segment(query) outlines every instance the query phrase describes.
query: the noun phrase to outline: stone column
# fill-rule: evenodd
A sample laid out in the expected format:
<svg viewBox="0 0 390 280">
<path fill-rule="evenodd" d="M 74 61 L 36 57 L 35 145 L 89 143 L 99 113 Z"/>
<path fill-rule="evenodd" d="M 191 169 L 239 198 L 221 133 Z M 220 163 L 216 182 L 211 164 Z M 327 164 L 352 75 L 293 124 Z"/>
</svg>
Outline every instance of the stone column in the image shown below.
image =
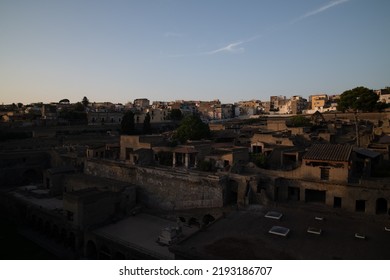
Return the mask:
<svg viewBox="0 0 390 280">
<path fill-rule="evenodd" d="M 173 160 L 172 167 L 176 167 L 176 154 L 177 153 L 173 152 Z"/>
<path fill-rule="evenodd" d="M 184 153 L 185 160 L 184 158 L 185 164 L 185 166 L 188 170 L 189 166 L 189 156 L 190 156 L 187 152 L 185 155 Z"/>
</svg>

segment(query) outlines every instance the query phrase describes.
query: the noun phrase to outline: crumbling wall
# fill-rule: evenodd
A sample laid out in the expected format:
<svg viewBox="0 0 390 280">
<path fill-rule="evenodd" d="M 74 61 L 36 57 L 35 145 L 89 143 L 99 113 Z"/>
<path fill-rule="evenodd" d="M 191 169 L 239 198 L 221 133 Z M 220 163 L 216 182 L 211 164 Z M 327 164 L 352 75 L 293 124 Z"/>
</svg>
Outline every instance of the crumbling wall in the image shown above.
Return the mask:
<svg viewBox="0 0 390 280">
<path fill-rule="evenodd" d="M 85 165 L 85 173 L 96 176 L 109 178 L 131 183 L 137 186 L 137 200 L 147 205 L 147 206 L 172 210 L 196 208 L 222 207 L 224 204 L 224 196 L 223 196 L 225 185 L 224 179 L 218 176 L 204 176 L 204 174 L 191 173 L 165 169 L 138 167 L 131 166 L 124 164 L 92 160 L 88 160 Z"/>
</svg>

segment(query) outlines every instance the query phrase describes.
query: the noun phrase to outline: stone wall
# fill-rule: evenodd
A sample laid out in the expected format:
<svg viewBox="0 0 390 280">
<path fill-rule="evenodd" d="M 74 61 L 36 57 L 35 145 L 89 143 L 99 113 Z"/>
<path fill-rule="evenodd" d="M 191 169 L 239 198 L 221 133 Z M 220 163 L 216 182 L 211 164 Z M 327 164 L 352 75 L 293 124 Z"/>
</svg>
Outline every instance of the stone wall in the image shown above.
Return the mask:
<svg viewBox="0 0 390 280">
<path fill-rule="evenodd" d="M 221 207 L 224 205 L 225 198 L 224 194 L 225 190 L 225 180 L 224 176 L 208 176 L 207 173 L 198 173 L 165 169 L 137 167 L 115 162 L 88 160 L 85 165 L 85 173 L 90 175 L 109 178 L 131 183 L 137 185 L 137 200 L 145 204 L 150 207 L 160 208 L 172 210 L 196 208 Z"/>
<path fill-rule="evenodd" d="M 306 190 L 325 191 L 325 199 L 324 204 L 330 207 L 335 207 L 335 197 L 340 199 L 341 205 L 336 207 L 352 212 L 356 212 L 356 200 L 364 201 L 365 207 L 364 212 L 368 214 L 376 214 L 377 206 L 377 201 L 382 198 L 386 200 L 389 208 L 390 198 L 390 189 L 383 187 L 371 187 L 367 185 L 356 186 L 341 184 L 318 182 L 314 182 L 281 178 L 278 178 L 275 182 L 275 186 L 278 190 L 278 200 L 284 203 L 292 199 L 289 196 L 289 188 L 299 189 L 299 196 L 298 201 L 303 202 L 310 202 L 306 196 Z"/>
</svg>

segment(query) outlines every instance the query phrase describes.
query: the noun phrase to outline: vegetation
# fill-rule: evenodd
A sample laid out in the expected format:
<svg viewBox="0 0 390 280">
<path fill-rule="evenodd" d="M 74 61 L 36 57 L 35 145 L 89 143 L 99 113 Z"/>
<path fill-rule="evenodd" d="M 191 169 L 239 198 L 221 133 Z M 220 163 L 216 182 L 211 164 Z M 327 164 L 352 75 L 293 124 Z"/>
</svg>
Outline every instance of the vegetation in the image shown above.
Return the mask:
<svg viewBox="0 0 390 280">
<path fill-rule="evenodd" d="M 70 103 L 70 100 L 68 99 L 62 99 L 58 102 L 61 103 Z"/>
<path fill-rule="evenodd" d="M 172 109 L 169 114 L 168 117 L 168 119 L 175 121 L 181 121 L 183 119 L 183 115 L 180 109 Z"/>
<path fill-rule="evenodd" d="M 145 115 L 145 118 L 143 124 L 143 133 L 146 134 L 150 133 L 151 131 L 151 126 L 150 122 L 151 118 L 149 112 Z"/>
<path fill-rule="evenodd" d="M 121 132 L 122 134 L 131 135 L 135 134 L 135 128 L 134 113 L 131 111 L 127 111 L 124 115 L 121 122 Z"/>
<path fill-rule="evenodd" d="M 85 95 L 82 100 L 82 103 L 85 108 L 88 107 L 89 103 L 90 103 L 87 97 Z"/>
<path fill-rule="evenodd" d="M 298 115 L 294 116 L 286 121 L 286 125 L 290 127 L 305 127 L 310 125 L 310 120 L 307 118 L 301 115 Z"/>
<path fill-rule="evenodd" d="M 337 108 L 338 110 L 343 112 L 348 111 L 355 111 L 370 112 L 380 110 L 382 106 L 381 102 L 378 103 L 379 96 L 372 90 L 364 87 L 356 87 L 356 88 L 343 92 L 340 97 Z"/>
<path fill-rule="evenodd" d="M 76 103 L 72 109 L 68 109 L 60 112 L 59 115 L 59 117 L 70 122 L 70 123 L 75 122 L 87 122 L 87 114 L 85 113 L 83 105 L 79 102 L 77 103 Z"/>
<path fill-rule="evenodd" d="M 262 154 L 251 154 L 251 160 L 257 167 L 264 168 L 267 166 L 267 159 L 266 155 Z"/>
<path fill-rule="evenodd" d="M 202 139 L 207 138 L 210 136 L 210 130 L 208 125 L 202 122 L 202 120 L 197 116 L 187 116 L 187 117 L 183 119 L 180 125 L 176 131 L 176 133 L 175 138 L 181 142 L 182 143 L 186 142 L 188 140 L 198 140 Z"/>
</svg>

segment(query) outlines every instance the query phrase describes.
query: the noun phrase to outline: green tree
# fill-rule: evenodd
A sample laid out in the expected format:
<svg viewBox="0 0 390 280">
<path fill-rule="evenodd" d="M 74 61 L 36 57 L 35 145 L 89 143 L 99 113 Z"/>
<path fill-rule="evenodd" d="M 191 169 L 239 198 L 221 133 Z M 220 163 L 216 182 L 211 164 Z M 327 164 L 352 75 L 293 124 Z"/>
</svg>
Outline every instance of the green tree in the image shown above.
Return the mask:
<svg viewBox="0 0 390 280">
<path fill-rule="evenodd" d="M 186 142 L 188 140 L 198 140 L 209 137 L 210 135 L 210 130 L 208 125 L 202 122 L 202 121 L 198 116 L 194 116 L 190 115 L 183 119 L 180 125 L 176 131 L 176 138 L 182 143 Z"/>
<path fill-rule="evenodd" d="M 183 119 L 183 115 L 180 109 L 172 109 L 169 114 L 168 117 L 170 119 L 175 121 L 179 121 Z"/>
<path fill-rule="evenodd" d="M 372 112 L 378 108 L 377 102 L 379 98 L 377 94 L 373 90 L 363 87 L 356 87 L 356 88 L 343 92 L 340 97 L 337 108 L 338 110 L 343 112 L 347 111 L 351 111 L 351 110 L 355 112 L 359 111 L 366 112 Z"/>
<path fill-rule="evenodd" d="M 79 112 L 84 112 L 84 107 L 82 103 L 81 102 L 77 102 L 74 107 L 74 111 Z"/>
<path fill-rule="evenodd" d="M 127 111 L 124 115 L 121 122 L 121 133 L 124 134 L 131 135 L 135 133 L 135 129 L 134 114 L 132 111 Z"/>
<path fill-rule="evenodd" d="M 150 133 L 151 129 L 151 125 L 150 122 L 151 118 L 149 112 L 145 115 L 145 116 L 143 124 L 143 130 L 144 134 L 146 134 Z"/>
<path fill-rule="evenodd" d="M 261 168 L 265 168 L 267 164 L 267 157 L 263 154 L 251 154 L 251 161 L 257 166 Z"/>
<path fill-rule="evenodd" d="M 286 121 L 286 125 L 290 127 L 302 127 L 309 126 L 310 124 L 310 120 L 307 118 L 301 115 L 297 115 L 290 118 L 290 119 Z"/>
<path fill-rule="evenodd" d="M 64 103 L 69 104 L 70 102 L 70 100 L 68 99 L 62 99 L 58 102 L 60 103 Z"/>
<path fill-rule="evenodd" d="M 85 108 L 88 107 L 89 103 L 90 103 L 87 97 L 85 95 L 82 100 L 82 103 Z"/>
</svg>

